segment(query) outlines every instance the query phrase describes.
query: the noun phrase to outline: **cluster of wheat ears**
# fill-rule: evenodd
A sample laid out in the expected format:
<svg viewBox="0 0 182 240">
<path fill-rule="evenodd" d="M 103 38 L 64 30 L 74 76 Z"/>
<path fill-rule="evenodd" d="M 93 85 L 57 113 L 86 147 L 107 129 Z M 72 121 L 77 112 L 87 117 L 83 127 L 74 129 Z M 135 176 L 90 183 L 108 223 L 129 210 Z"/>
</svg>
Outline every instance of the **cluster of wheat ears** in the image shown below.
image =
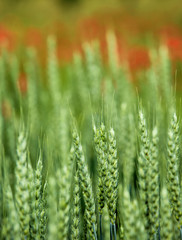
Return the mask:
<svg viewBox="0 0 182 240">
<path fill-rule="evenodd" d="M 108 63 L 103 62 L 97 42 L 83 44 L 83 56 L 76 52 L 72 63 L 60 67 L 56 52 L 56 41 L 54 37 L 48 37 L 47 60 L 46 68 L 40 65 L 34 49 L 22 49 L 16 53 L 9 53 L 5 49 L 0 57 L 0 99 L 1 103 L 0 122 L 0 239 L 17 240 L 22 239 L 76 240 L 80 239 L 107 240 L 116 240 L 153 239 L 172 240 L 182 239 L 182 228 L 181 171 L 182 158 L 181 154 L 180 103 L 178 95 L 174 87 L 174 78 L 167 48 L 163 46 L 150 50 L 151 67 L 134 75 L 138 83 L 132 83 L 132 76 L 127 63 L 119 64 L 116 39 L 112 32 L 107 33 Z M 17 84 L 17 80 L 22 78 L 22 70 L 26 76 L 27 90 L 22 92 L 21 86 Z"/>
</svg>

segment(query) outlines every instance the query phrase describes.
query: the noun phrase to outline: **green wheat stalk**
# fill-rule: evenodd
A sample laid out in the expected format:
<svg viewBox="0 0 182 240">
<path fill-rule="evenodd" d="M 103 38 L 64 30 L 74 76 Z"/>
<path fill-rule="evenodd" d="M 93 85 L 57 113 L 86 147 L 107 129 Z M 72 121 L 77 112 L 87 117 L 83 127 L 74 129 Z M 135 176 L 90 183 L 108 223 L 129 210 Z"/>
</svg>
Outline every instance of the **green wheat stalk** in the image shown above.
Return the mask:
<svg viewBox="0 0 182 240">
<path fill-rule="evenodd" d="M 28 183 L 29 197 L 30 215 L 29 230 L 30 234 L 29 239 L 34 239 L 38 238 L 38 220 L 36 212 L 36 194 L 35 183 L 35 179 L 34 172 L 30 163 L 29 161 L 28 168 Z"/>
<path fill-rule="evenodd" d="M 167 159 L 167 171 L 168 189 L 170 201 L 171 202 L 172 212 L 174 216 L 178 223 L 179 227 L 181 227 L 182 225 L 182 213 L 181 209 L 180 192 L 180 186 L 178 173 L 179 163 L 178 155 L 179 143 L 179 126 L 177 117 L 176 113 L 173 113 L 170 124 L 168 132 L 167 150 L 168 154 Z"/>
<path fill-rule="evenodd" d="M 25 134 L 23 130 L 19 133 L 18 139 L 17 150 L 17 156 L 16 169 L 15 173 L 16 177 L 15 196 L 19 219 L 21 235 L 21 239 L 23 240 L 27 238 L 29 238 L 29 226 L 30 216 L 29 195 L 29 190 L 28 192 L 29 186 L 28 172 L 27 151 L 27 144 Z"/>
<path fill-rule="evenodd" d="M 171 240 L 172 238 L 173 229 L 172 222 L 172 215 L 170 203 L 169 199 L 169 195 L 167 190 L 164 186 L 161 192 L 161 205 L 160 212 L 161 210 L 160 230 L 161 240 L 167 239 L 165 240 Z"/>
<path fill-rule="evenodd" d="M 90 239 L 94 239 L 93 240 L 97 239 L 96 232 L 96 220 L 95 209 L 95 205 L 92 188 L 91 181 L 89 174 L 87 164 L 86 166 L 85 158 L 83 152 L 82 146 L 80 142 L 80 140 L 78 134 L 75 129 L 75 131 L 73 134 L 73 140 L 75 152 L 75 158 L 77 165 L 80 182 L 83 196 L 85 204 L 85 213 Z"/>
<path fill-rule="evenodd" d="M 48 210 L 48 228 L 47 237 L 45 237 L 49 240 L 56 239 L 58 238 L 57 223 L 57 186 L 55 177 L 51 176 L 50 176 L 48 180 L 48 194 L 47 198 Z"/>
<path fill-rule="evenodd" d="M 118 167 L 117 150 L 116 145 L 116 140 L 115 133 L 113 128 L 110 128 L 108 135 L 108 153 L 107 160 L 108 164 L 107 179 L 106 185 L 107 193 L 107 202 L 110 218 L 112 224 L 115 225 L 116 217 L 116 209 L 118 194 L 118 180 L 119 176 Z"/>
<path fill-rule="evenodd" d="M 78 174 L 77 170 L 74 179 L 74 187 L 73 198 L 72 215 L 72 220 L 71 237 L 71 239 L 78 240 L 79 240 L 80 234 L 80 204 L 79 187 L 79 180 Z"/>
<path fill-rule="evenodd" d="M 5 239 L 13 239 L 17 240 L 20 239 L 20 229 L 18 221 L 17 223 L 18 216 L 14 201 L 13 194 L 11 188 L 9 184 L 5 184 L 6 188 L 5 193 L 5 201 L 7 209 L 7 216 L 3 219 L 2 232 L 2 238 Z"/>
<path fill-rule="evenodd" d="M 145 225 L 146 231 L 149 227 L 148 210 L 149 210 L 148 203 L 148 173 L 150 160 L 149 141 L 148 133 L 147 129 L 146 120 L 145 118 L 142 110 L 140 110 L 139 115 L 139 120 L 140 140 L 140 153 L 138 157 L 138 166 L 139 190 L 140 198 L 142 206 L 141 207 L 141 211 L 145 219 L 144 223 Z"/>
<path fill-rule="evenodd" d="M 57 229 L 58 234 L 58 238 L 61 239 L 66 240 L 68 236 L 69 225 L 69 221 L 70 203 L 70 187 L 71 183 L 70 178 L 70 169 L 66 166 L 64 166 L 62 170 L 58 172 L 58 183 L 59 187 L 58 198 L 58 231 Z"/>
<path fill-rule="evenodd" d="M 148 196 L 149 198 L 148 203 L 149 201 L 149 212 L 150 226 L 151 224 L 150 231 L 150 239 L 153 239 L 157 232 L 159 225 L 159 176 L 158 157 L 158 132 L 157 127 L 155 127 L 152 132 L 152 139 L 150 145 L 150 161 L 148 174 L 149 176 Z"/>
<path fill-rule="evenodd" d="M 107 170 L 107 163 L 106 159 L 107 153 L 107 134 L 106 129 L 104 124 L 102 123 L 99 129 L 96 128 L 95 123 L 93 123 L 94 137 L 95 148 L 97 153 L 98 167 L 98 191 L 97 195 L 98 203 L 100 231 L 100 239 L 102 240 L 102 219 L 103 209 L 105 205 L 106 199 L 105 186 L 106 182 Z"/>
</svg>

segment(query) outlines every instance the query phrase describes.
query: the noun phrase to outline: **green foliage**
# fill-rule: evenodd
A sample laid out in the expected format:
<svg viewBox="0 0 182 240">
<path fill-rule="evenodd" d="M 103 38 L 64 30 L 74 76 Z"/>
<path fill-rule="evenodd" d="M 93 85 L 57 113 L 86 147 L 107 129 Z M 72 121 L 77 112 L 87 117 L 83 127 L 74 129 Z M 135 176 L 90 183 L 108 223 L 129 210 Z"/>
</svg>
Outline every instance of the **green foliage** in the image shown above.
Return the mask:
<svg viewBox="0 0 182 240">
<path fill-rule="evenodd" d="M 180 137 L 181 133 L 180 124 L 181 113 L 176 109 L 175 104 L 178 100 L 175 96 L 172 83 L 172 71 L 167 49 L 163 46 L 158 50 L 151 49 L 151 67 L 144 73 L 146 80 L 139 87 L 136 95 L 135 87 L 130 80 L 131 74 L 127 67 L 119 65 L 117 53 L 117 43 L 113 33 L 109 32 L 107 36 L 108 52 L 108 66 L 103 62 L 100 55 L 98 42 L 85 43 L 83 47 L 84 57 L 76 53 L 72 62 L 64 69 L 60 67 L 56 52 L 56 40 L 53 36 L 48 38 L 47 76 L 43 72 L 34 49 L 27 49 L 23 64 L 19 57 L 4 51 L 0 58 L 0 100 L 1 104 L 0 119 L 0 239 L 31 239 L 50 240 L 77 239 L 123 240 L 136 239 L 149 240 L 164 239 L 179 239 L 182 226 L 181 189 L 181 146 Z M 26 76 L 24 80 L 28 90 L 23 91 L 19 85 L 22 64 Z"/>
<path fill-rule="evenodd" d="M 77 171 L 75 175 L 74 188 L 73 198 L 72 219 L 72 227 L 71 232 L 72 230 L 71 237 L 73 239 L 78 240 L 80 235 L 79 225 L 80 223 L 80 209 L 79 202 L 80 204 L 79 187 L 79 179 Z"/>
</svg>

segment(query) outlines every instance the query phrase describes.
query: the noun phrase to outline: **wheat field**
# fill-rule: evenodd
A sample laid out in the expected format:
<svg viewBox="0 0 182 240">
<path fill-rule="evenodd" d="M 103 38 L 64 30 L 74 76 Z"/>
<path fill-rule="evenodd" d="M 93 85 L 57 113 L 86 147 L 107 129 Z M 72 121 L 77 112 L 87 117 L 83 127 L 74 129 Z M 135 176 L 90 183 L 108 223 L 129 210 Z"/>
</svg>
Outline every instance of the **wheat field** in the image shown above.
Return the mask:
<svg viewBox="0 0 182 240">
<path fill-rule="evenodd" d="M 108 57 L 107 64 L 103 61 L 97 41 L 83 44 L 83 54 L 75 53 L 72 62 L 64 68 L 60 69 L 59 63 L 56 53 L 56 37 L 50 36 L 47 41 L 47 54 L 46 67 L 42 67 L 34 49 L 24 49 L 22 55 L 8 52 L 5 49 L 0 57 L 0 99 L 1 103 L 0 122 L 0 239 L 14 240 L 37 239 L 62 240 L 66 239 L 121 240 L 173 240 L 182 239 L 182 233 L 181 166 L 182 162 L 181 139 L 181 120 L 180 101 L 176 94 L 175 77 L 167 47 L 162 45 L 157 49 L 150 48 L 150 67 L 138 74 L 138 82 L 134 82 L 132 75 L 127 63 L 118 64 L 115 35 L 109 31 L 107 39 Z"/>
</svg>

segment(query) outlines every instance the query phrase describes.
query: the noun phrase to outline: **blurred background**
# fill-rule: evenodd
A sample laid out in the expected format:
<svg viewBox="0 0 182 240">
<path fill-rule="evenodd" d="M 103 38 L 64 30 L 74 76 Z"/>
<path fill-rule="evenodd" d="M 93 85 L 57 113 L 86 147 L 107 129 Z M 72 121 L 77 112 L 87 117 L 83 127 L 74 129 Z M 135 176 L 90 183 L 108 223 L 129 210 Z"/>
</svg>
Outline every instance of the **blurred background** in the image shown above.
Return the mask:
<svg viewBox="0 0 182 240">
<path fill-rule="evenodd" d="M 0 46 L 6 47 L 10 51 L 21 50 L 23 45 L 27 47 L 32 46 L 37 49 L 38 55 L 43 62 L 45 58 L 46 43 L 46 39 L 48 35 L 52 34 L 56 35 L 58 43 L 57 52 L 60 64 L 67 64 L 72 58 L 75 51 L 82 51 L 82 43 L 86 41 L 99 40 L 103 59 L 107 58 L 106 41 L 106 34 L 108 30 L 113 30 L 116 35 L 118 47 L 118 56 L 121 61 L 126 58 L 129 62 L 131 68 L 134 72 L 142 68 L 146 68 L 149 64 L 148 49 L 164 43 L 169 49 L 171 58 L 175 64 L 179 65 L 182 59 L 182 8 L 179 0 L 106 0 L 93 0 L 91 1 L 85 0 L 0 0 Z"/>
</svg>

